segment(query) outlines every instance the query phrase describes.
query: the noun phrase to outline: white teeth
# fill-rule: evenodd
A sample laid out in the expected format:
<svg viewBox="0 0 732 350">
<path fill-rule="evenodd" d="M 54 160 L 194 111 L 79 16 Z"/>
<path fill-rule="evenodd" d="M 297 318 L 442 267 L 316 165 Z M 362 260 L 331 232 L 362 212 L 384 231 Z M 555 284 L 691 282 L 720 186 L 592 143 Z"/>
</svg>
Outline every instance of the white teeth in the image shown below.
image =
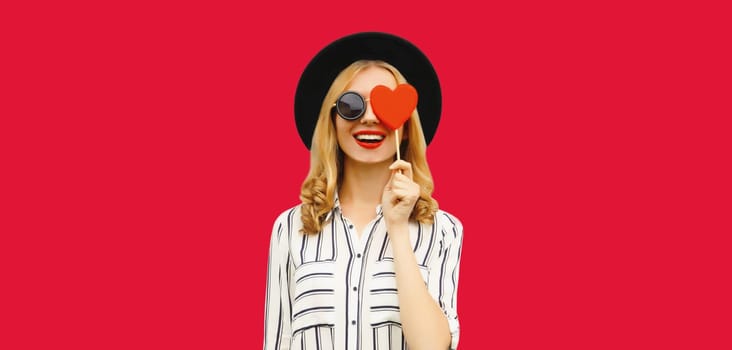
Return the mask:
<svg viewBox="0 0 732 350">
<path fill-rule="evenodd" d="M 382 135 L 366 134 L 360 134 L 355 136 L 358 140 L 363 141 L 380 141 L 384 139 L 384 136 Z"/>
</svg>

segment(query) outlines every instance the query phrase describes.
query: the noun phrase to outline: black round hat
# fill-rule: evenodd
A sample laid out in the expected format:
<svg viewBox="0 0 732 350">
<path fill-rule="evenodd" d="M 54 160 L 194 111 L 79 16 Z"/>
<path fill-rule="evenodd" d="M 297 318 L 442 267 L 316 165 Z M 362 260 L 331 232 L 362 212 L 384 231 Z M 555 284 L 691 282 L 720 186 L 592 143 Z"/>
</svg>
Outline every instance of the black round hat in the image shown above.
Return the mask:
<svg viewBox="0 0 732 350">
<path fill-rule="evenodd" d="M 321 50 L 308 64 L 300 78 L 295 95 L 295 116 L 297 129 L 304 144 L 309 148 L 322 103 L 332 83 L 341 71 L 354 62 L 363 59 L 384 61 L 397 68 L 411 85 L 415 87 L 419 95 L 417 107 L 426 142 L 430 143 L 436 131 L 440 119 L 442 98 L 438 77 L 430 61 L 416 46 L 404 39 L 390 34 L 378 32 L 361 32 L 338 39 Z"/>
</svg>

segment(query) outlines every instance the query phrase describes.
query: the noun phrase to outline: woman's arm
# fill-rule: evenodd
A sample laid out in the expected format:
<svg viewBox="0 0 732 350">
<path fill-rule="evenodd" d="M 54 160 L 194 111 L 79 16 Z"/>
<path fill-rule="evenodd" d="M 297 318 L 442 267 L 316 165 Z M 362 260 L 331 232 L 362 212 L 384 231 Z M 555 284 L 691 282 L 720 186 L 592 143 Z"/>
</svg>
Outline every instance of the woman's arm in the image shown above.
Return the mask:
<svg viewBox="0 0 732 350">
<path fill-rule="evenodd" d="M 402 327 L 407 343 L 412 350 L 437 349 L 442 350 L 456 347 L 459 335 L 456 308 L 456 297 L 460 250 L 462 241 L 462 229 L 458 221 L 446 218 L 452 225 L 451 229 L 440 228 L 441 238 L 438 255 L 430 267 L 430 277 L 427 285 L 423 280 L 409 238 L 408 220 L 420 193 L 420 186 L 413 182 L 411 164 L 400 160 L 391 165 L 392 176 L 384 190 L 382 197 L 382 205 L 388 233 L 393 249 L 396 278 Z M 438 225 L 437 217 L 434 225 Z"/>
<path fill-rule="evenodd" d="M 399 303 L 402 327 L 409 348 L 418 350 L 433 349 L 445 350 L 449 348 L 451 343 L 451 334 L 446 317 L 439 305 L 430 294 L 419 270 L 409 237 L 407 225 L 390 228 L 389 233 L 393 251 Z"/>
</svg>

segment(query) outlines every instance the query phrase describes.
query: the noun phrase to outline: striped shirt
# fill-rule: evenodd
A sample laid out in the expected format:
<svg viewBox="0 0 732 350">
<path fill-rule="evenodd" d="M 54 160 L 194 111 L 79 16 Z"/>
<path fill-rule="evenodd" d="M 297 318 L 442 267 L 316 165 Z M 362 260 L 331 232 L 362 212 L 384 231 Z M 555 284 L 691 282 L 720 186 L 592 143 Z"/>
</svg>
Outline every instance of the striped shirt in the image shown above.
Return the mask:
<svg viewBox="0 0 732 350">
<path fill-rule="evenodd" d="M 388 350 L 408 348 L 401 328 L 393 255 L 379 205 L 376 218 L 367 225 L 359 238 L 353 225 L 341 214 L 337 198 L 334 207 L 328 215 L 321 232 L 315 235 L 301 234 L 302 227 L 300 205 L 288 210 L 278 217 L 273 228 L 269 253 L 266 301 L 264 349 L 319 350 Z M 458 347 L 459 326 L 456 310 L 457 289 L 462 241 L 462 225 L 455 217 L 443 211 L 437 211 L 433 224 L 409 223 L 410 237 L 419 268 L 430 294 L 441 308 L 447 319 L 452 338 L 451 349 Z"/>
</svg>

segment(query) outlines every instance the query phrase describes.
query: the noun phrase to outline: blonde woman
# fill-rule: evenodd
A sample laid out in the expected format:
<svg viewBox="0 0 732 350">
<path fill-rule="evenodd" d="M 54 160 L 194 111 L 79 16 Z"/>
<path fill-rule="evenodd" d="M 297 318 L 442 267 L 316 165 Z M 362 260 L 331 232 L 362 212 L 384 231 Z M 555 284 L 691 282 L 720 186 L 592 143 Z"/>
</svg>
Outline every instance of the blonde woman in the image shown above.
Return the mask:
<svg viewBox="0 0 732 350">
<path fill-rule="evenodd" d="M 301 77 L 296 94 L 295 113 L 299 133 L 311 152 L 310 171 L 302 186 L 301 204 L 282 213 L 274 223 L 269 254 L 264 349 L 456 349 L 459 332 L 456 304 L 462 234 L 462 224 L 453 216 L 441 210 L 431 196 L 433 183 L 424 150 L 437 128 L 441 107 L 440 85 L 431 63 L 414 45 L 399 37 L 382 33 L 360 33 L 337 40 L 322 50 L 310 63 Z M 381 123 L 374 113 L 368 97 L 375 86 L 384 85 L 393 90 L 400 83 L 412 84 L 420 94 L 417 109 L 399 131 L 401 160 L 396 160 L 396 134 Z"/>
</svg>

